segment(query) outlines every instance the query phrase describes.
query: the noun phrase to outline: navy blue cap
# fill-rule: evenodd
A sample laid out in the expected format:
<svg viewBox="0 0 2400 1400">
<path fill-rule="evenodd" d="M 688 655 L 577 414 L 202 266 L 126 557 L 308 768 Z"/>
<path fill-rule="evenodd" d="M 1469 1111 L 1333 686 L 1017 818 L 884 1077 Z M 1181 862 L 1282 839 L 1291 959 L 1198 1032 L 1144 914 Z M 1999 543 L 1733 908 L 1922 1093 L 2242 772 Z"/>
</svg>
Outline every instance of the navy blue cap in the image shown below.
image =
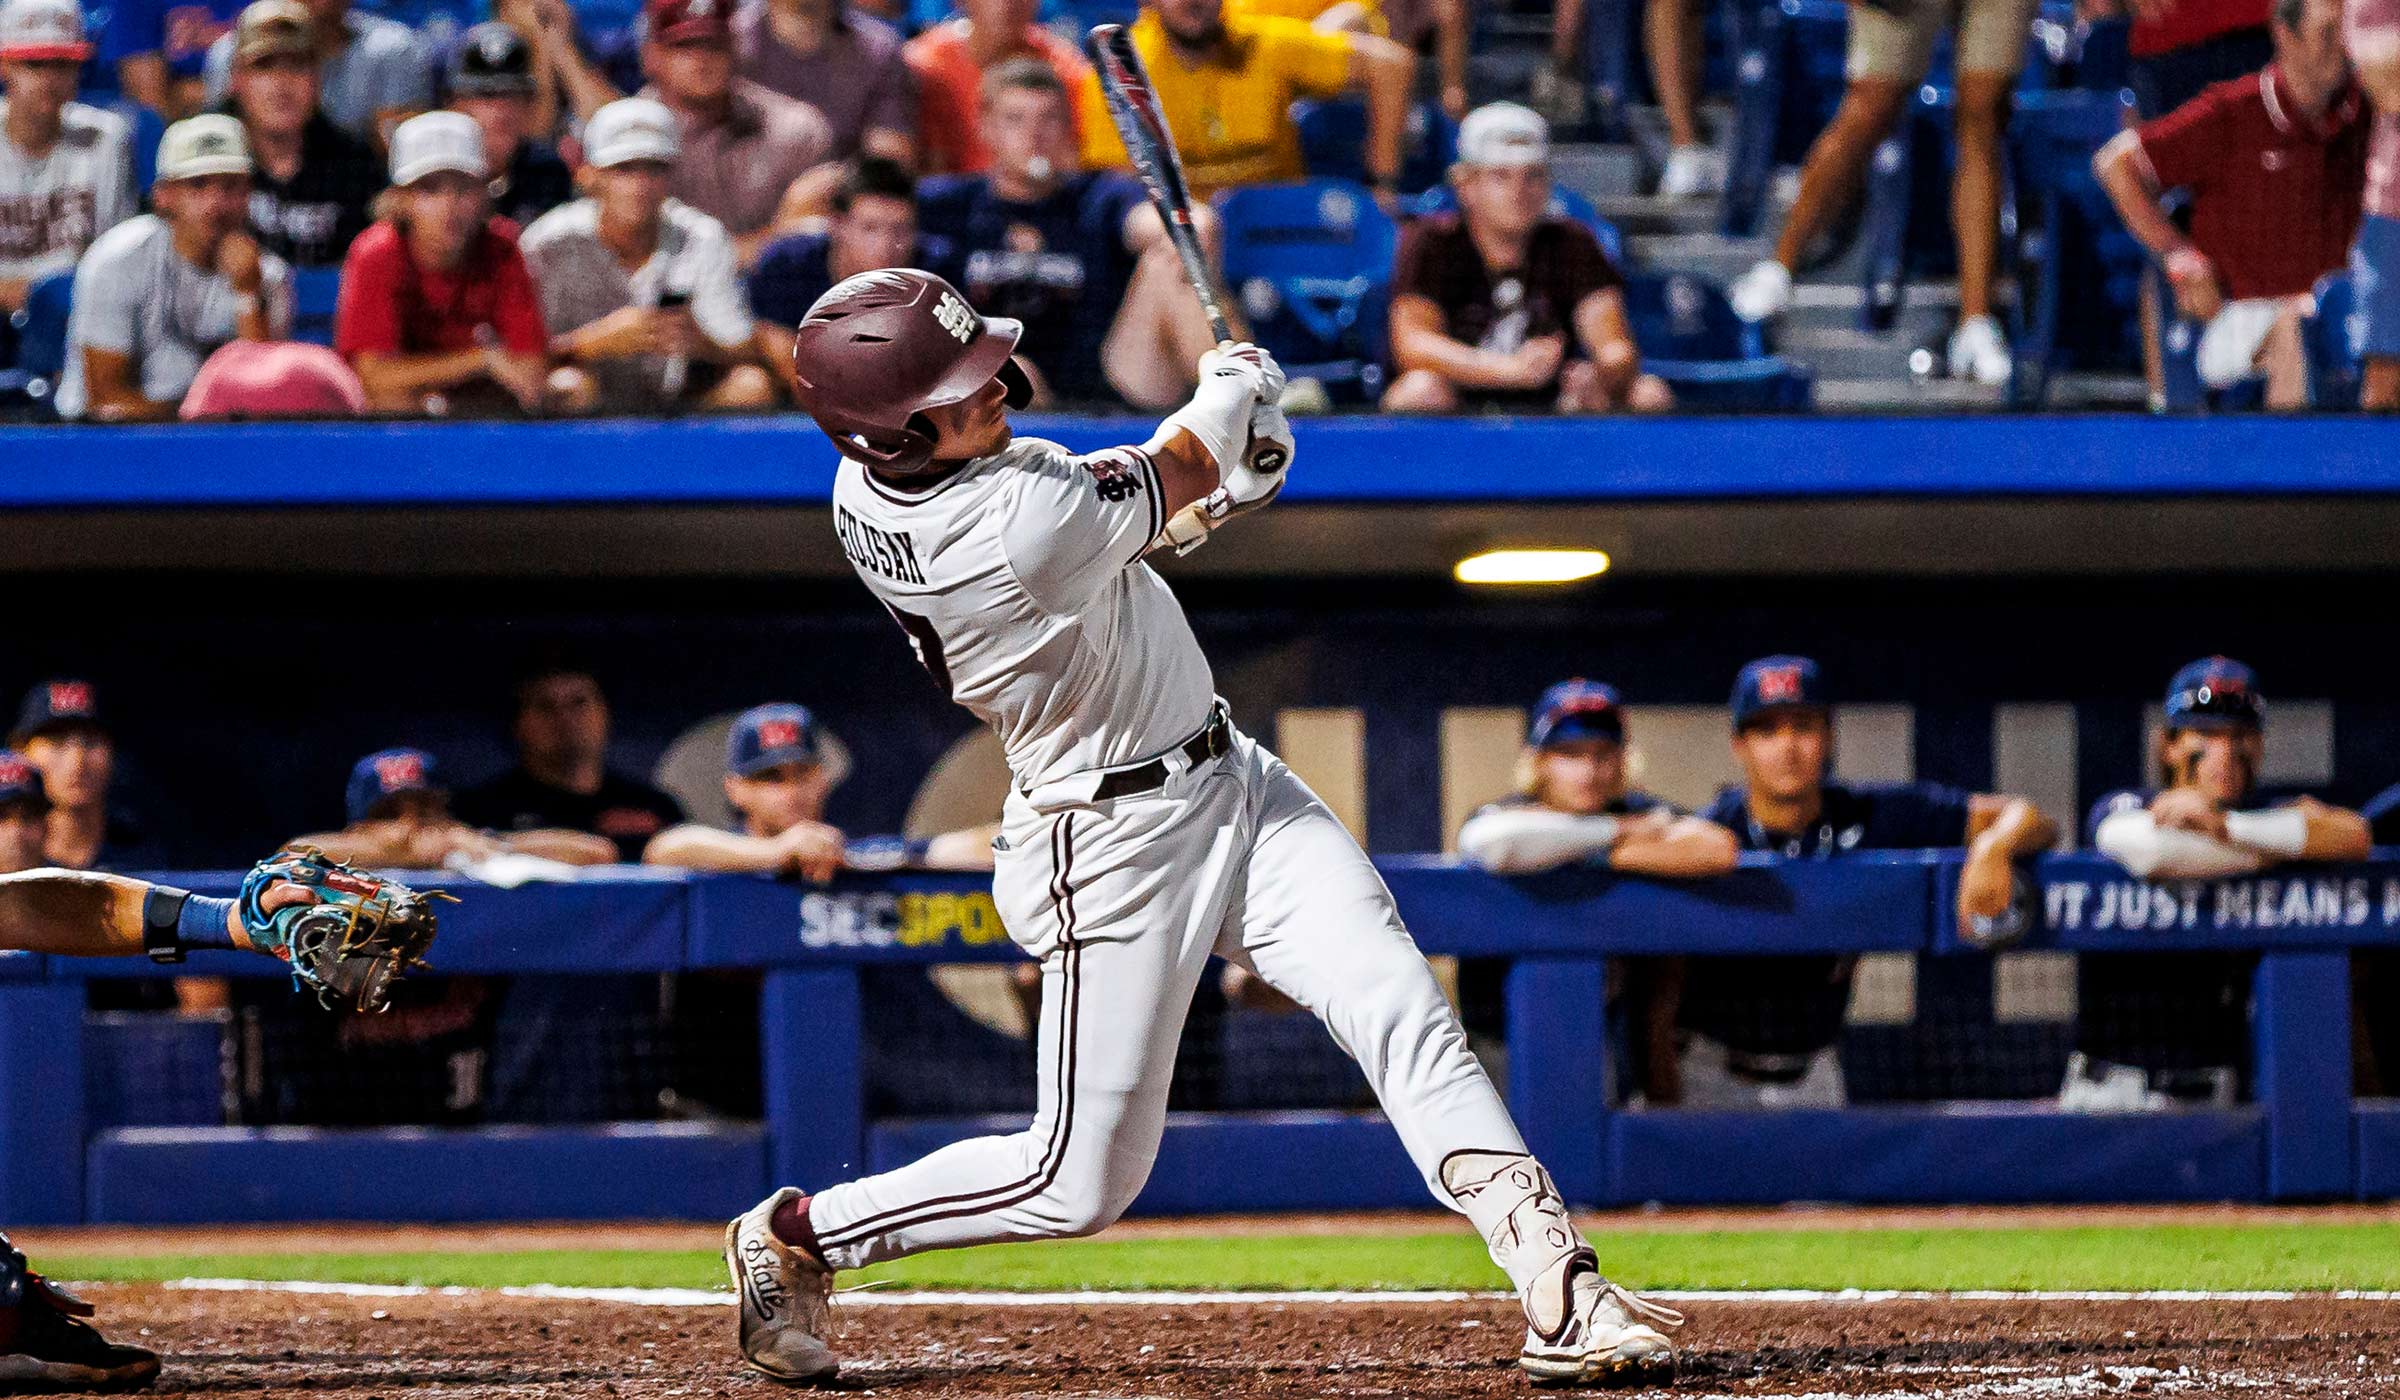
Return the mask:
<svg viewBox="0 0 2400 1400">
<path fill-rule="evenodd" d="M 2251 667 L 2220 654 L 2191 662 L 2179 670 L 2168 686 L 2165 703 L 2165 722 L 2169 729 L 2219 730 L 2239 728 L 2263 728 L 2264 705 Z"/>
<path fill-rule="evenodd" d="M 424 750 L 403 747 L 376 751 L 359 760 L 351 772 L 346 791 L 346 807 L 350 823 L 368 820 L 379 803 L 408 792 L 444 790 L 438 780 L 436 759 Z"/>
<path fill-rule="evenodd" d="M 1776 655 L 1753 660 L 1742 668 L 1735 681 L 1730 700 L 1733 727 L 1739 729 L 1769 710 L 1787 707 L 1826 707 L 1829 699 L 1816 662 L 1809 658 L 1791 655 Z"/>
<path fill-rule="evenodd" d="M 788 703 L 774 703 L 756 706 L 737 717 L 727 740 L 727 770 L 746 778 L 787 763 L 815 764 L 821 759 L 814 717 L 806 707 Z"/>
<path fill-rule="evenodd" d="M 1621 743 L 1623 739 L 1623 717 L 1618 692 L 1608 684 L 1577 678 L 1556 683 L 1542 693 L 1529 722 L 1526 744 L 1536 749 L 1578 739 L 1602 738 Z"/>
<path fill-rule="evenodd" d="M 44 810 L 49 806 L 40 771 L 22 755 L 12 750 L 0 750 L 0 806 L 18 802 L 29 802 Z"/>
<path fill-rule="evenodd" d="M 90 682 L 76 679 L 52 679 L 36 685 L 24 696 L 10 739 L 11 746 L 21 746 L 25 739 L 46 729 L 75 725 L 103 729 L 96 704 L 94 688 Z"/>
</svg>

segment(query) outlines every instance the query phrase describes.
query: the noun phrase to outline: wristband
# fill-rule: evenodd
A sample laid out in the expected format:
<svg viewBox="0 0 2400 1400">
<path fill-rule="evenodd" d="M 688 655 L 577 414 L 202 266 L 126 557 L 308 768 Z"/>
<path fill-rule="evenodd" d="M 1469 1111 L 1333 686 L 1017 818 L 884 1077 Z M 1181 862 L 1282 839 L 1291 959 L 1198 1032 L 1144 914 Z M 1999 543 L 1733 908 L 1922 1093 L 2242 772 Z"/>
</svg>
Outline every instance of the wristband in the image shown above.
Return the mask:
<svg viewBox="0 0 2400 1400">
<path fill-rule="evenodd" d="M 2226 834 L 2233 843 L 2259 852 L 2290 858 L 2300 857 L 2305 849 L 2307 833 L 2306 813 L 2299 807 L 2285 807 L 2262 811 L 2237 811 L 2225 813 Z"/>
<path fill-rule="evenodd" d="M 227 922 L 234 900 L 195 895 L 173 887 L 151 886 L 143 896 L 144 951 L 156 964 L 181 964 L 188 948 L 233 948 L 233 943 Z"/>
</svg>

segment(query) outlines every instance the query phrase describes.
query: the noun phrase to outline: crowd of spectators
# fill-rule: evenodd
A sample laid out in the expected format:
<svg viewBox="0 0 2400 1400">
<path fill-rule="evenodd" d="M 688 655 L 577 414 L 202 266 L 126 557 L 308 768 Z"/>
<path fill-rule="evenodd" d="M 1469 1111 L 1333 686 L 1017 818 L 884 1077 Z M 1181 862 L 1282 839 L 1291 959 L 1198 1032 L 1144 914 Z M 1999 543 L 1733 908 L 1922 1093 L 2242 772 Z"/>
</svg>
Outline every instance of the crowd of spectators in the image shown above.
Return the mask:
<svg viewBox="0 0 2400 1400">
<path fill-rule="evenodd" d="M 490 19 L 441 38 L 338 0 L 130 1 L 93 37 L 75 0 L 4 0 L 0 14 L 0 313 L 21 307 L 35 281 L 74 268 L 76 312 L 57 412 L 90 419 L 293 413 L 529 414 L 769 409 L 788 397 L 787 335 L 820 290 L 850 273 L 909 261 L 949 275 L 990 312 L 1019 316 L 1045 402 L 1151 411 L 1183 393 L 1209 331 L 1140 192 L 1089 65 L 1031 0 L 972 0 L 914 35 L 855 0 L 646 0 L 626 53 L 600 55 L 567 0 L 496 0 Z M 1294 103 L 1348 97 L 1364 109 L 1356 163 L 1372 196 L 1406 223 L 1390 281 L 1388 410 L 1609 412 L 1669 407 L 1667 385 L 1642 372 L 1611 251 L 1552 200 L 1551 124 L 1581 121 L 1581 5 L 1558 5 L 1557 44 L 1518 104 L 1466 109 L 1466 6 L 1456 0 L 1150 0 L 1131 29 L 1201 197 L 1306 175 Z M 2390 0 L 2162 0 L 2133 15 L 2129 83 L 2142 118 L 2097 159 L 2103 186 L 2164 275 L 2148 314 L 2153 378 L 2170 319 L 2188 323 L 2205 387 L 2260 380 L 2271 408 L 2306 404 L 2300 330 L 2318 277 L 2350 267 L 2368 406 L 2400 404 L 2400 295 L 2382 265 L 2399 252 L 2400 122 L 2376 104 L 2400 96 L 2400 21 Z M 1956 72 L 1950 123 L 1959 313 L 1946 358 L 1951 376 L 1990 386 L 2011 376 L 2001 239 L 2004 137 L 2033 10 L 2032 0 L 1960 0 L 1955 4 L 1852 7 L 1845 96 L 1808 154 L 1774 249 L 1729 288 L 1740 317 L 1770 323 L 1791 308 L 1794 278 L 1855 193 L 1872 153 L 1913 103 L 1947 33 Z M 1668 201 L 1710 193 L 1724 174 L 1699 124 L 1696 6 L 1651 0 L 1643 31 L 1670 140 L 1657 190 Z M 1448 213 L 1398 199 L 1411 123 L 1435 106 L 1461 119 Z M 339 276 L 338 364 L 255 347 L 313 337 L 290 312 L 292 276 Z M 77 102 L 78 77 L 96 53 L 134 107 Z M 142 107 L 167 124 L 150 163 L 125 115 Z M 187 394 L 219 351 L 234 361 L 195 407 Z"/>
</svg>

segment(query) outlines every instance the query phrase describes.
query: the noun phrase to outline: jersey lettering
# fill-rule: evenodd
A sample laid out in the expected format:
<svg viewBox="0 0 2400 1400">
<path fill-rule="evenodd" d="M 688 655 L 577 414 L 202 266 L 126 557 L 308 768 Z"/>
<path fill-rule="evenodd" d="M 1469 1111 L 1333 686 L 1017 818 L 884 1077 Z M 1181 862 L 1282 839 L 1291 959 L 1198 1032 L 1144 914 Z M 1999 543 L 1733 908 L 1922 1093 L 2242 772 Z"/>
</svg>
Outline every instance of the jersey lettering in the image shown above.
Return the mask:
<svg viewBox="0 0 2400 1400">
<path fill-rule="evenodd" d="M 1088 458 L 1083 465 L 1094 481 L 1096 492 L 1103 501 L 1117 503 L 1130 499 L 1144 489 L 1141 476 L 1125 458 L 1110 455 Z"/>
<path fill-rule="evenodd" d="M 897 581 L 923 586 L 926 580 L 910 539 L 906 534 L 882 530 L 859 520 L 845 508 L 836 507 L 837 536 L 845 555 L 854 566 Z"/>
<path fill-rule="evenodd" d="M 918 659 L 943 691 L 945 698 L 956 698 L 939 632 L 928 618 L 887 605 L 887 609 L 907 634 Z"/>
</svg>

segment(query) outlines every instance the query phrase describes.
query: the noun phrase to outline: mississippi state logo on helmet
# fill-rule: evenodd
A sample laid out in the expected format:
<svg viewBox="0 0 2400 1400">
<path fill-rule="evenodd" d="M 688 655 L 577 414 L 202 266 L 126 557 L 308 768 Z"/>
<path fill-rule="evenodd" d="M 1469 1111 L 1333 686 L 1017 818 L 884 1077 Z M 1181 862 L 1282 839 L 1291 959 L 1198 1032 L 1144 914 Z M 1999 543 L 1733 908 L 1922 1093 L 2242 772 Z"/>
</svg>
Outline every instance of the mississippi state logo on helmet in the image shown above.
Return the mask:
<svg viewBox="0 0 2400 1400">
<path fill-rule="evenodd" d="M 1013 408 L 1031 402 L 1031 383 L 1011 359 L 1023 327 L 1016 320 L 980 316 L 943 277 L 915 269 L 889 269 L 858 274 L 842 281 L 817 300 L 795 332 L 793 355 L 799 401 L 843 454 L 888 476 L 907 476 L 930 466 L 938 432 L 923 412 L 967 401 L 998 377 Z"/>
</svg>

